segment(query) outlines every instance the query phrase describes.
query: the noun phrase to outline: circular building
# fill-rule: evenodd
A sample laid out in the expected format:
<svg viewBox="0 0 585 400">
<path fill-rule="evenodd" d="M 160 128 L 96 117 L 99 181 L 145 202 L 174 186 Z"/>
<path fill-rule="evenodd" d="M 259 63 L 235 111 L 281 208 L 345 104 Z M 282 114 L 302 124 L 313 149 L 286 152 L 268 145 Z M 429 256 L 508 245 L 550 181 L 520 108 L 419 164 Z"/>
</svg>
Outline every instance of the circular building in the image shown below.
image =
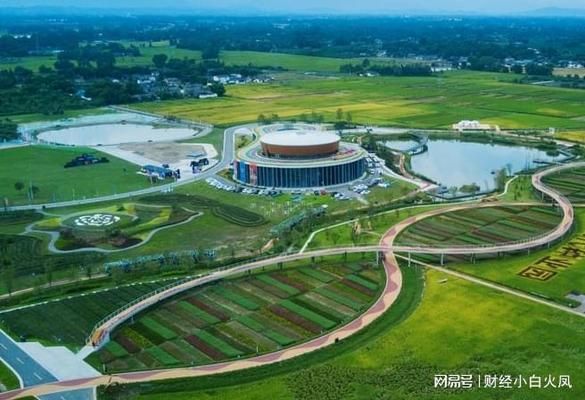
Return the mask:
<svg viewBox="0 0 585 400">
<path fill-rule="evenodd" d="M 339 152 L 340 136 L 330 133 L 315 133 L 308 131 L 299 131 L 273 132 L 262 136 L 260 140 L 262 151 L 265 156 L 277 158 L 312 158 L 328 156 Z"/>
<path fill-rule="evenodd" d="M 333 133 L 307 129 L 288 130 L 274 130 L 260 136 L 259 140 L 239 151 L 234 162 L 234 179 L 245 184 L 262 187 L 289 189 L 326 187 L 344 184 L 359 179 L 366 173 L 366 152 L 358 145 L 342 142 L 339 136 Z"/>
</svg>

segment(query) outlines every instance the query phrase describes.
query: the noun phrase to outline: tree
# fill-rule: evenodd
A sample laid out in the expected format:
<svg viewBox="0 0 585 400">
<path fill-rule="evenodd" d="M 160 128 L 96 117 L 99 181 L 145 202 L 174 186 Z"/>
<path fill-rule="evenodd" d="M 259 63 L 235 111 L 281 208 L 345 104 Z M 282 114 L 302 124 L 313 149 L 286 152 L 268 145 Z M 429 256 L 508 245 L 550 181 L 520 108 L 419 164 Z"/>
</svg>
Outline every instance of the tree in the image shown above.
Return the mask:
<svg viewBox="0 0 585 400">
<path fill-rule="evenodd" d="M 523 74 L 524 70 L 524 67 L 521 65 L 516 64 L 511 67 L 511 71 L 516 74 Z"/>
<path fill-rule="evenodd" d="M 352 120 L 353 120 L 351 112 L 347 111 L 349 112 L 346 112 L 346 120 L 348 124 L 351 124 Z"/>
<path fill-rule="evenodd" d="M 342 120 L 343 118 L 343 112 L 342 108 L 338 108 L 336 112 L 336 116 L 337 120 Z"/>
<path fill-rule="evenodd" d="M 210 90 L 214 93 L 218 95 L 217 96 L 221 97 L 225 95 L 226 90 L 223 84 L 219 83 L 214 83 L 210 86 Z"/>
<path fill-rule="evenodd" d="M 32 200 L 33 199 L 34 199 L 36 195 L 40 192 L 40 190 L 37 186 L 33 185 L 29 187 L 29 194 Z"/>
<path fill-rule="evenodd" d="M 267 119 L 265 115 L 263 114 L 259 114 L 257 118 L 257 122 L 262 125 L 266 124 L 267 123 Z"/>
<path fill-rule="evenodd" d="M 4 282 L 4 286 L 9 295 L 10 296 L 11 296 L 14 288 L 13 283 L 14 285 L 14 277 L 15 273 L 14 266 L 12 265 L 8 265 L 3 269 L 2 274 L 2 281 Z"/>
<path fill-rule="evenodd" d="M 202 58 L 205 60 L 218 59 L 219 57 L 219 51 L 220 53 L 219 47 L 215 46 L 209 46 L 203 50 L 202 53 Z"/>
<path fill-rule="evenodd" d="M 494 179 L 497 190 L 502 191 L 504 190 L 506 183 L 507 179 L 507 175 L 506 170 L 504 167 L 496 172 Z"/>
<path fill-rule="evenodd" d="M 337 244 L 340 238 L 340 234 L 336 231 L 335 230 L 330 233 L 331 242 L 332 241 L 334 245 L 338 245 Z"/>
<path fill-rule="evenodd" d="M 49 264 L 46 264 L 44 270 L 45 268 L 46 282 L 48 283 L 49 287 L 51 287 L 53 283 L 53 268 L 52 264 L 48 263 Z"/>
<path fill-rule="evenodd" d="M 152 57 L 152 61 L 155 66 L 159 69 L 163 69 L 166 64 L 168 59 L 168 56 L 165 54 L 157 54 Z"/>
<path fill-rule="evenodd" d="M 23 190 L 25 185 L 24 184 L 24 183 L 19 181 L 14 184 L 14 188 L 19 192 Z"/>
</svg>

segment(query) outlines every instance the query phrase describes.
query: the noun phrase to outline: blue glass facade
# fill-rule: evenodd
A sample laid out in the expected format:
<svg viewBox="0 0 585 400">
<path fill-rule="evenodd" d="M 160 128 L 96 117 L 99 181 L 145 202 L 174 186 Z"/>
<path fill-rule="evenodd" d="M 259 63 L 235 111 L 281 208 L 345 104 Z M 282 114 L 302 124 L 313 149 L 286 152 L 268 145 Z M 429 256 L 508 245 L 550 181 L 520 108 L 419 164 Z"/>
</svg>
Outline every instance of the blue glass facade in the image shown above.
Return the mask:
<svg viewBox="0 0 585 400">
<path fill-rule="evenodd" d="M 365 173 L 366 167 L 366 163 L 363 158 L 352 162 L 344 164 L 325 166 L 293 168 L 279 167 L 273 167 L 258 165 L 251 165 L 242 161 L 236 161 L 234 168 L 235 179 L 243 183 L 265 187 L 288 188 L 305 188 L 330 186 L 342 184 L 353 181 L 361 177 Z"/>
</svg>

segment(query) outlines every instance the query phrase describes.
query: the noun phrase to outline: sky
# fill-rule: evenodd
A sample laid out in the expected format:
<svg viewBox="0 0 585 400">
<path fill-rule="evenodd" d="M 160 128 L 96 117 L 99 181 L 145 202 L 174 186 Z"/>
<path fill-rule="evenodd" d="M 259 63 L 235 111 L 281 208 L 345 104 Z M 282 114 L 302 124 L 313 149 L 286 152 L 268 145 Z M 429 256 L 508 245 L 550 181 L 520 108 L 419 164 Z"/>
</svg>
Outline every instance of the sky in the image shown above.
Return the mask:
<svg viewBox="0 0 585 400">
<path fill-rule="evenodd" d="M 21 7 L 42 6 L 104 8 L 109 9 L 136 9 L 137 11 L 151 9 L 170 9 L 200 11 L 216 10 L 220 11 L 238 10 L 240 14 L 244 10 L 259 10 L 268 12 L 287 13 L 309 13 L 322 12 L 346 14 L 360 14 L 383 13 L 391 14 L 402 13 L 459 13 L 502 14 L 523 12 L 546 8 L 565 8 L 585 10 L 585 2 L 581 0 L 429 0 L 361 0 L 357 2 L 353 0 L 172 0 L 164 3 L 159 0 L 0 0 L 0 7 Z"/>
</svg>

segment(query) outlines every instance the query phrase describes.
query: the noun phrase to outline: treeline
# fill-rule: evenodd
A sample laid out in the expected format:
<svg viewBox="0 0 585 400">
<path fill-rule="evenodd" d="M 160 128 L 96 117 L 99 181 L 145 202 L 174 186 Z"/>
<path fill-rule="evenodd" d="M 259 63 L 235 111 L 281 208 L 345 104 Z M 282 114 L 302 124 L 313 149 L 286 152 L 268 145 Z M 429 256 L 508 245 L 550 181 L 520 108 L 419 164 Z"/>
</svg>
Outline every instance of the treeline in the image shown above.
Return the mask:
<svg viewBox="0 0 585 400">
<path fill-rule="evenodd" d="M 0 120 L 0 141 L 11 140 L 17 139 L 18 135 L 17 130 L 17 124 L 8 119 L 3 119 L 5 120 Z"/>
<path fill-rule="evenodd" d="M 360 64 L 347 64 L 341 65 L 339 69 L 341 73 L 356 74 L 364 74 L 371 73 L 382 76 L 432 76 L 432 68 L 428 65 L 418 63 L 412 64 L 382 65 L 370 65 L 368 60 L 366 59 Z"/>
<path fill-rule="evenodd" d="M 182 16 L 177 24 L 177 16 L 87 17 L 68 17 L 64 19 L 23 16 L 9 17 L 0 17 L 3 28 L 9 33 L 0 38 L 0 57 L 21 57 L 49 50 L 75 50 L 83 44 L 109 40 L 133 40 L 149 42 L 167 40 L 179 48 L 202 50 L 204 58 L 215 59 L 220 50 L 246 50 L 340 57 L 376 56 L 381 53 L 390 57 L 410 57 L 417 55 L 442 58 L 454 62 L 461 58 L 493 57 L 499 61 L 507 58 L 553 63 L 563 60 L 572 60 L 585 63 L 585 26 L 579 18 L 516 18 L 462 17 L 458 18 L 416 17 L 405 18 L 399 17 L 324 18 Z"/>
</svg>

